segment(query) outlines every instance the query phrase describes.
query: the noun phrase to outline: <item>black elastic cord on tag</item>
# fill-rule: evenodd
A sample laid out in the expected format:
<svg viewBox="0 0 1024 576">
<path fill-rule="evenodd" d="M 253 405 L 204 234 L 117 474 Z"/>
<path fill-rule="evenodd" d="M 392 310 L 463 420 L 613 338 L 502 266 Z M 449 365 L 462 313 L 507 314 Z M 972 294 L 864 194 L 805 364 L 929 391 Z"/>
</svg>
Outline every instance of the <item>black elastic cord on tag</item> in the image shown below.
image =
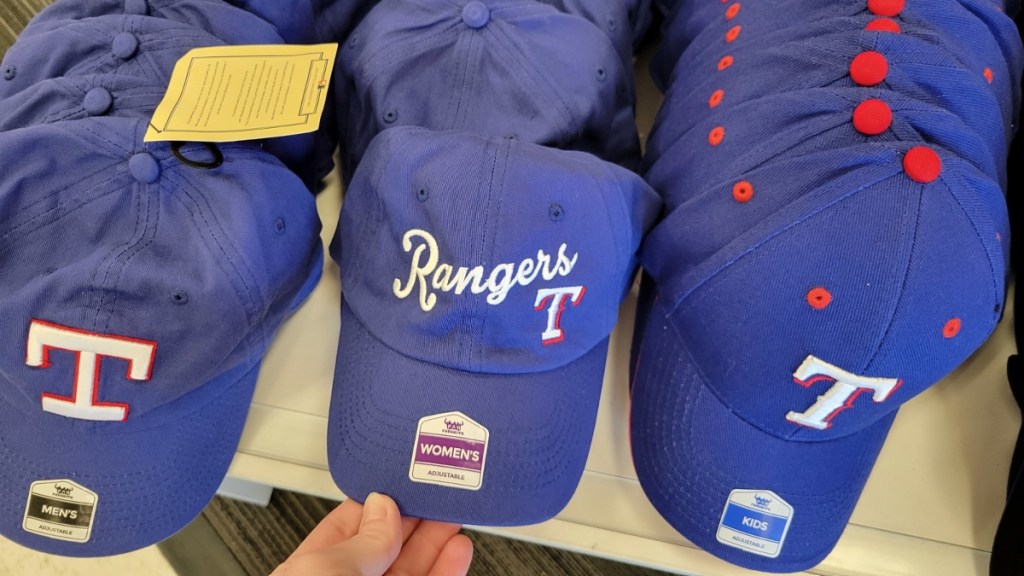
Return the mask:
<svg viewBox="0 0 1024 576">
<path fill-rule="evenodd" d="M 223 154 L 215 144 L 207 142 L 202 142 L 194 143 L 206 148 L 212 154 L 212 160 L 206 162 L 194 160 L 185 156 L 182 152 L 182 148 L 189 143 L 178 141 L 171 142 L 171 149 L 174 156 L 184 164 L 191 167 L 201 169 L 213 169 L 222 165 L 224 160 Z"/>
</svg>

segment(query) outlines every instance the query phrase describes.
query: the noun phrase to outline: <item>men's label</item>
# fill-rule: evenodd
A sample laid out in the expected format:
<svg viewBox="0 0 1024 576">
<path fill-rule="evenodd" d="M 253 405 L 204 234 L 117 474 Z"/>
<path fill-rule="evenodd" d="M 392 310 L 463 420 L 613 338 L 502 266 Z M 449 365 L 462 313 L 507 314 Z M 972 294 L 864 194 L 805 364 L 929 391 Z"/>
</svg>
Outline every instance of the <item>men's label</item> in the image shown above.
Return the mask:
<svg viewBox="0 0 1024 576">
<path fill-rule="evenodd" d="M 337 44 L 312 45 L 267 45 L 202 47 L 191 50 L 176 63 L 166 94 L 154 113 L 144 141 L 161 141 L 226 142 L 276 137 L 312 132 L 319 127 L 330 84 Z"/>
<path fill-rule="evenodd" d="M 97 494 L 70 480 L 46 480 L 33 483 L 30 488 L 23 524 L 23 529 L 29 532 L 51 538 L 73 542 L 84 543 L 88 541 L 91 535 L 92 524 L 98 501 Z"/>
<path fill-rule="evenodd" d="M 478 491 L 482 484 L 485 466 L 488 435 L 488 430 L 459 411 L 424 417 L 419 421 L 409 474 L 410 481 Z"/>
<path fill-rule="evenodd" d="M 780 554 L 793 516 L 793 507 L 771 491 L 745 490 L 733 490 L 728 499 L 718 528 L 717 539 L 721 543 L 759 555 L 774 558 Z"/>
</svg>

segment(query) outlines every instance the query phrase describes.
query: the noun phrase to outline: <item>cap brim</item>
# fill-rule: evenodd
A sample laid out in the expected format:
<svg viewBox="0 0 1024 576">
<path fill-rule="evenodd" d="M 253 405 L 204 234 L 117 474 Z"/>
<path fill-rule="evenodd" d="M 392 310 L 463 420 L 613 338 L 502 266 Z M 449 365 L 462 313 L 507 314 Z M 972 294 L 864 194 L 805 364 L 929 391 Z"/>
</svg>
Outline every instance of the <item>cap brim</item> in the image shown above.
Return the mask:
<svg viewBox="0 0 1024 576">
<path fill-rule="evenodd" d="M 328 443 L 330 469 L 336 483 L 346 495 L 361 501 L 373 490 L 393 497 L 405 516 L 476 525 L 522 525 L 540 522 L 555 516 L 568 503 L 582 475 L 594 429 L 607 353 L 607 338 L 578 359 L 555 370 L 522 374 L 491 374 L 467 372 L 412 359 L 385 346 L 373 336 L 344 302 L 341 315 L 341 335 L 331 404 Z M 472 489 L 412 481 L 410 473 L 421 418 L 450 413 L 459 412 L 488 430 L 481 483 Z"/>
<path fill-rule="evenodd" d="M 224 382 L 212 381 L 163 407 L 155 414 L 131 415 L 126 422 L 98 424 L 40 412 L 39 417 L 19 417 L 7 406 L 1 406 L 0 429 L 0 495 L 0 534 L 28 548 L 62 556 L 87 557 L 115 555 L 146 547 L 172 536 L 199 515 L 214 496 L 232 460 L 248 411 L 258 373 L 259 364 L 250 368 L 240 368 L 224 377 Z M 79 485 L 98 495 L 88 542 L 72 542 L 39 535 L 23 529 L 31 485 L 37 481 L 66 480 Z"/>
<path fill-rule="evenodd" d="M 693 362 L 659 301 L 654 303 L 645 324 L 631 398 L 631 445 L 636 472 L 647 497 L 662 516 L 689 541 L 720 558 L 746 568 L 771 572 L 793 572 L 811 568 L 827 556 L 844 530 L 885 439 L 896 413 L 850 436 L 826 442 L 784 441 L 751 425 L 718 400 Z M 777 558 L 758 554 L 719 542 L 719 526 L 733 490 L 773 492 L 793 509 Z"/>
</svg>

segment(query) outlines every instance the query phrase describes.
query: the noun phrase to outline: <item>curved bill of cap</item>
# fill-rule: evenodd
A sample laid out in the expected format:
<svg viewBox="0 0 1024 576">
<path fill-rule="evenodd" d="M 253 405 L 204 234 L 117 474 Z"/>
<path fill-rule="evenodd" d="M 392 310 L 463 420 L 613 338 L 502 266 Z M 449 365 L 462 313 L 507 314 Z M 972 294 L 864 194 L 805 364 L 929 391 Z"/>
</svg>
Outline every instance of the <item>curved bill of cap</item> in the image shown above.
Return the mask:
<svg viewBox="0 0 1024 576">
<path fill-rule="evenodd" d="M 362 502 L 372 490 L 393 496 L 405 516 L 477 525 L 524 525 L 544 521 L 556 515 L 568 503 L 582 475 L 593 432 L 607 352 L 607 337 L 578 359 L 552 371 L 523 374 L 492 374 L 467 372 L 416 360 L 392 350 L 375 338 L 347 304 L 343 303 L 341 333 L 328 436 L 329 463 L 333 478 L 345 494 Z"/>
<path fill-rule="evenodd" d="M 883 444 L 896 413 L 854 434 L 828 441 L 808 442 L 782 440 L 751 425 L 722 403 L 711 390 L 666 316 L 665 307 L 655 299 L 645 323 L 631 398 L 631 442 L 634 465 L 643 490 L 658 512 L 688 540 L 719 558 L 750 569 L 772 572 L 796 572 L 818 564 L 834 547 L 846 525 Z"/>
<path fill-rule="evenodd" d="M 0 500 L 0 534 L 16 543 L 46 553 L 77 557 L 91 557 L 121 554 L 160 542 L 178 532 L 199 515 L 215 494 L 228 469 L 242 431 L 259 369 L 258 365 L 240 366 L 157 410 L 125 422 L 109 423 L 83 422 L 44 412 L 33 418 L 0 418 L 0 455 L 5 463 L 0 468 L 0 493 L 11 495 Z M 0 396 L 0 412 L 10 415 L 18 413 Z"/>
</svg>

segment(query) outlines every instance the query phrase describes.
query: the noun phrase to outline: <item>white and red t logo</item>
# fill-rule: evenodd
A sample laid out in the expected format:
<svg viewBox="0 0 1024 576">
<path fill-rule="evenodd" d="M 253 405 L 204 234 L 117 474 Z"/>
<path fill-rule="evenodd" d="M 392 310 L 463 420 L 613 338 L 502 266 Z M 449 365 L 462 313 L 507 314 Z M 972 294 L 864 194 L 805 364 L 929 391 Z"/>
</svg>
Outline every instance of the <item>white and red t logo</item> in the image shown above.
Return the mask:
<svg viewBox="0 0 1024 576">
<path fill-rule="evenodd" d="M 834 381 L 833 386 L 824 394 L 819 396 L 816 403 L 804 412 L 800 413 L 791 410 L 785 418 L 792 423 L 820 430 L 831 428 L 833 418 L 839 413 L 852 407 L 856 399 L 861 393 L 868 391 L 872 393 L 872 399 L 876 404 L 885 401 L 902 383 L 902 379 L 859 376 L 846 371 L 813 356 L 809 355 L 794 373 L 794 381 L 803 387 L 808 388 L 821 380 Z"/>
<path fill-rule="evenodd" d="M 76 365 L 73 393 L 70 398 L 42 392 L 42 410 L 71 418 L 98 421 L 126 421 L 130 406 L 126 403 L 98 401 L 100 369 L 103 357 L 117 358 L 128 361 L 127 379 L 146 382 L 151 378 L 157 342 L 93 333 L 34 319 L 30 324 L 26 357 L 26 364 L 33 367 L 46 368 L 50 367 L 49 354 L 54 348 L 76 354 Z"/>
<path fill-rule="evenodd" d="M 548 317 L 546 330 L 542 334 L 542 344 L 549 345 L 563 341 L 565 336 L 560 324 L 562 314 L 566 310 L 568 301 L 576 306 L 580 303 L 585 293 L 585 286 L 575 286 L 562 288 L 542 289 L 538 290 L 535 302 L 535 311 L 543 311 L 546 302 L 551 301 L 547 307 Z"/>
</svg>

